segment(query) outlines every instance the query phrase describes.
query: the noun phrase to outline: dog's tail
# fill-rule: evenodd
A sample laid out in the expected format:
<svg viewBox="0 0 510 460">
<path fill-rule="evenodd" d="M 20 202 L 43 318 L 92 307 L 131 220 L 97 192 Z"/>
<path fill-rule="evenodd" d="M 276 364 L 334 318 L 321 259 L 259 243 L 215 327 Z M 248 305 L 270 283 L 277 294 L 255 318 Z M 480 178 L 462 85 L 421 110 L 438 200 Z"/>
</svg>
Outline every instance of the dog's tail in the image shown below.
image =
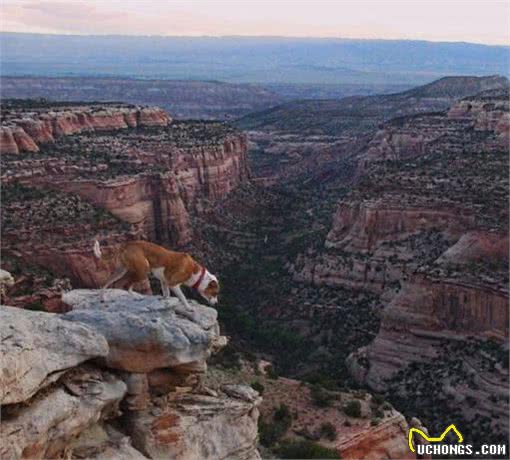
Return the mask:
<svg viewBox="0 0 510 460">
<path fill-rule="evenodd" d="M 94 243 L 93 250 L 94 255 L 97 259 L 101 259 L 102 257 L 102 252 L 101 250 L 99 241 L 96 239 Z"/>
</svg>

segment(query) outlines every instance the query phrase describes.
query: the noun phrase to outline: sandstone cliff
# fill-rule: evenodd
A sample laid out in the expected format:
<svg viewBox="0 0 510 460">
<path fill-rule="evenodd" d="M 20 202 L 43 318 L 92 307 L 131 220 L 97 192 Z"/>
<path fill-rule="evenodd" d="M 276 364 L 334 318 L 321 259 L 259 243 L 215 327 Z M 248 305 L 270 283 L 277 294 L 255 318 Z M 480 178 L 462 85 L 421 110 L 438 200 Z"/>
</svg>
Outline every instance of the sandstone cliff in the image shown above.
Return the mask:
<svg viewBox="0 0 510 460">
<path fill-rule="evenodd" d="M 372 343 L 352 354 L 348 361 L 351 374 L 358 382 L 387 393 L 399 408 L 412 407 L 422 413 L 429 428 L 435 431 L 440 409 L 432 409 L 432 399 L 445 394 L 457 395 L 444 401 L 445 407 L 463 417 L 470 426 L 469 435 L 482 432 L 500 439 L 508 430 L 508 424 L 500 416 L 508 407 L 508 400 L 500 401 L 500 395 L 508 389 L 508 366 L 501 357 L 508 338 L 508 91 L 486 91 L 459 102 L 446 112 L 399 118 L 386 123 L 359 157 L 358 183 L 339 203 L 323 248 L 300 255 L 291 269 L 296 279 L 319 285 L 335 286 L 356 291 L 368 291 L 378 295 L 384 305 L 379 333 Z M 471 351 L 469 356 L 459 352 L 456 366 L 433 382 L 428 377 L 431 368 L 443 369 L 449 361 L 443 352 L 457 342 Z M 477 424 L 479 417 L 492 417 L 496 419 L 489 430 Z M 466 372 L 474 382 L 466 384 L 462 377 Z M 421 395 L 433 395 L 430 400 Z M 494 351 L 488 356 L 486 348 Z"/>
<path fill-rule="evenodd" d="M 382 458 L 395 459 L 414 459 L 415 455 L 409 451 L 407 440 L 409 425 L 405 418 L 387 402 L 364 391 L 333 391 L 298 380 L 268 375 L 267 369 L 272 363 L 261 361 L 241 361 L 240 366 L 234 373 L 217 364 L 209 369 L 206 381 L 212 385 L 221 385 L 233 378 L 238 382 L 251 381 L 253 386 L 262 392 L 263 399 L 260 405 L 259 437 L 261 445 L 268 451 L 267 456 L 278 455 L 279 448 L 287 444 L 297 446 L 306 442 L 328 449 L 330 454 L 335 453 L 339 458 L 357 460 L 374 460 Z M 346 407 L 359 404 L 359 413 L 351 413 Z"/>
<path fill-rule="evenodd" d="M 227 342 L 220 334 L 215 311 L 191 301 L 192 311 L 183 311 L 177 300 L 148 296 L 135 299 L 124 291 L 110 290 L 105 304 L 99 300 L 98 291 L 82 291 L 67 292 L 63 300 L 73 308 L 68 314 L 58 315 L 3 306 L 0 310 L 4 354 L 1 388 L 2 419 L 0 451 L 4 459 L 37 458 L 129 458 L 136 459 L 168 457 L 178 459 L 236 458 L 245 460 L 260 458 L 256 449 L 258 406 L 260 398 L 253 389 L 239 385 L 224 385 L 216 391 L 202 387 L 201 381 L 207 368 L 205 360 Z"/>
<path fill-rule="evenodd" d="M 46 112 L 42 108 L 31 111 L 13 109 L 4 111 L 0 136 L 0 152 L 4 154 L 17 154 L 21 152 L 39 152 L 41 144 L 53 143 L 59 137 L 88 132 L 96 132 L 139 127 L 167 126 L 172 121 L 168 114 L 159 108 L 115 105 L 107 106 L 78 106 L 58 107 Z"/>
<path fill-rule="evenodd" d="M 156 242 L 178 248 L 190 243 L 193 238 L 192 221 L 213 203 L 221 199 L 249 178 L 245 137 L 227 125 L 213 122 L 171 122 L 170 117 L 159 109 L 112 105 L 61 107 L 57 104 L 49 111 L 20 104 L 12 106 L 3 119 L 3 126 L 23 129 L 37 147 L 38 153 L 21 152 L 14 155 L 2 155 L 2 182 L 5 190 L 3 201 L 8 211 L 2 215 L 3 248 L 5 252 L 24 261 L 45 266 L 62 276 L 67 276 L 75 286 L 97 286 L 106 279 L 111 267 L 97 265 L 90 250 L 91 238 L 99 236 L 107 250 L 128 239 L 144 237 Z"/>
</svg>

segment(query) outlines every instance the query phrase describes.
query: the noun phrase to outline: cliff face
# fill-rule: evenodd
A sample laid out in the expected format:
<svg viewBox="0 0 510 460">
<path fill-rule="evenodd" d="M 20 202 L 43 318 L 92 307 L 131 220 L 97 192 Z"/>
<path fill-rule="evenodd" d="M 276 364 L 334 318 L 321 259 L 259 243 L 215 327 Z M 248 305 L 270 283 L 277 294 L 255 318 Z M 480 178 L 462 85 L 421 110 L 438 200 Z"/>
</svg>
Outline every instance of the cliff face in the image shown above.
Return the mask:
<svg viewBox="0 0 510 460">
<path fill-rule="evenodd" d="M 395 120 L 374 137 L 365 153 L 360 154 L 362 169 L 358 183 L 345 199 L 339 203 L 324 247 L 315 258 L 301 256 L 297 262 L 296 277 L 314 282 L 367 290 L 381 294 L 407 274 L 435 260 L 448 250 L 440 260 L 444 262 L 458 253 L 488 250 L 504 252 L 505 243 L 496 243 L 506 228 L 504 219 L 507 214 L 507 179 L 503 173 L 506 162 L 505 148 L 501 141 L 502 134 L 507 133 L 508 103 L 504 93 L 490 92 L 461 102 L 447 113 L 416 116 Z M 460 117 L 458 106 L 473 105 L 472 114 L 451 122 L 452 117 Z M 417 144 L 405 131 L 413 131 L 421 139 Z M 480 119 L 493 121 L 481 124 Z"/>
<path fill-rule="evenodd" d="M 365 167 L 369 163 L 373 161 L 390 160 L 398 160 L 423 156 L 437 151 L 438 147 L 461 150 L 467 146 L 471 149 L 481 146 L 485 152 L 504 150 L 508 144 L 508 137 L 510 133 L 508 91 L 500 90 L 492 90 L 461 100 L 450 107 L 446 114 L 442 112 L 435 114 L 416 115 L 412 117 L 403 117 L 392 120 L 379 130 L 370 143 L 365 154 L 361 155 L 361 167 Z M 474 131 L 477 135 L 470 135 L 469 143 L 461 136 L 470 131 Z"/>
<path fill-rule="evenodd" d="M 415 455 L 409 450 L 407 438 L 409 426 L 405 418 L 387 402 L 364 391 L 339 391 L 327 390 L 305 382 L 289 378 L 269 376 L 267 370 L 271 363 L 264 361 L 248 361 L 240 360 L 240 368 L 234 374 L 218 365 L 210 367 L 206 380 L 210 385 L 220 385 L 234 378 L 237 382 L 248 381 L 256 382 L 263 392 L 263 399 L 260 405 L 259 438 L 261 444 L 264 448 L 277 451 L 272 454 L 278 456 L 278 447 L 287 443 L 297 445 L 302 442 L 314 442 L 345 459 L 360 460 L 374 460 L 382 458 L 393 459 L 415 459 Z M 359 404 L 360 413 L 351 413 L 346 407 Z M 270 457 L 269 453 L 262 452 L 263 457 Z M 306 456 L 306 452 L 301 452 L 301 456 Z M 293 457 L 299 458 L 296 452 Z"/>
<path fill-rule="evenodd" d="M 41 144 L 53 143 L 59 137 L 88 132 L 105 131 L 138 127 L 146 127 L 167 126 L 172 121 L 168 114 L 159 108 L 128 106 L 116 106 L 112 105 L 104 108 L 91 106 L 73 106 L 58 108 L 45 112 L 42 108 L 31 111 L 16 109 L 7 110 L 4 116 L 0 130 L 0 152 L 6 154 L 16 154 L 22 152 L 39 152 Z"/>
<path fill-rule="evenodd" d="M 145 237 L 153 241 L 178 248 L 190 243 L 193 237 L 193 218 L 200 215 L 211 203 L 226 196 L 249 177 L 244 136 L 221 123 L 207 122 L 191 122 L 171 123 L 171 118 L 160 109 L 125 106 L 91 106 L 61 107 L 57 106 L 51 111 L 30 107 L 10 107 L 3 119 L 4 139 L 16 139 L 9 131 L 21 129 L 36 148 L 32 153 L 16 144 L 17 150 L 2 147 L 2 181 L 5 190 L 11 190 L 3 200 L 9 211 L 3 218 L 3 250 L 31 262 L 47 266 L 59 274 L 68 276 L 76 286 L 96 286 L 106 279 L 112 267 L 97 266 L 90 249 L 91 241 L 96 234 L 102 239 L 107 250 L 127 239 Z M 24 189 L 43 192 L 36 200 L 27 199 Z M 103 214 L 108 217 L 109 224 L 100 224 Z"/>
<path fill-rule="evenodd" d="M 445 394 L 458 394 L 444 403 L 472 423 L 479 415 L 499 417 L 502 405 L 507 408 L 508 400 L 500 403 L 499 396 L 508 388 L 507 367 L 499 354 L 508 338 L 508 115 L 508 92 L 490 91 L 457 103 L 448 112 L 422 115 L 392 120 L 383 127 L 360 156 L 359 182 L 339 204 L 323 248 L 300 255 L 292 268 L 295 279 L 377 294 L 384 305 L 379 332 L 372 343 L 352 354 L 347 361 L 352 377 L 374 389 L 385 392 L 405 406 L 412 400 L 415 407 L 427 414 L 426 422 L 431 430 L 435 429 L 434 420 L 437 414 L 420 394 L 442 399 Z M 436 390 L 428 378 L 431 366 L 436 366 L 439 374 L 448 360 L 443 353 L 456 343 L 463 344 L 471 353 L 470 357 L 458 351 L 458 364 L 437 378 Z M 508 430 L 508 424 L 501 419 L 490 428 L 500 436 Z M 487 358 L 485 347 L 494 347 L 498 352 Z M 474 380 L 465 389 L 465 372 Z"/>
<path fill-rule="evenodd" d="M 1 376 L 2 427 L 0 433 L 2 459 L 36 458 L 147 458 L 206 459 L 227 458 L 248 460 L 260 458 L 256 447 L 259 396 L 253 389 L 239 385 L 225 385 L 215 390 L 203 388 L 200 382 L 206 370 L 206 358 L 226 344 L 225 338 L 220 336 L 215 310 L 191 302 L 192 310 L 184 312 L 176 299 L 163 300 L 152 295 L 136 300 L 124 291 L 109 290 L 106 305 L 99 300 L 98 291 L 81 291 L 68 292 L 63 299 L 73 310 L 61 316 L 3 306 L 0 312 L 2 333 L 4 340 L 4 370 Z M 166 376 L 166 386 L 154 385 L 154 372 Z"/>
</svg>

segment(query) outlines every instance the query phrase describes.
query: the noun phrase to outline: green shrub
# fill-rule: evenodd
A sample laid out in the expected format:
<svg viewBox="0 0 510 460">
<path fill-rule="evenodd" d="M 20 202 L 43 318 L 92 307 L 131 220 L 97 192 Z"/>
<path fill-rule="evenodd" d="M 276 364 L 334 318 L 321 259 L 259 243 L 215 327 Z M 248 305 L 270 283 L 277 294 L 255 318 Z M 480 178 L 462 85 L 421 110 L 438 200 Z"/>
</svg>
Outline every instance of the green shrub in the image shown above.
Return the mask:
<svg viewBox="0 0 510 460">
<path fill-rule="evenodd" d="M 260 442 L 263 446 L 268 447 L 272 446 L 274 444 L 286 433 L 292 422 L 292 418 L 290 411 L 286 405 L 282 404 L 275 410 L 271 421 L 265 422 L 262 418 L 259 418 L 258 429 Z"/>
<path fill-rule="evenodd" d="M 285 404 L 281 404 L 274 412 L 274 419 L 277 421 L 287 420 L 291 421 L 292 417 L 290 413 L 290 411 L 287 405 Z"/>
<path fill-rule="evenodd" d="M 332 400 L 334 399 L 332 395 L 322 387 L 317 385 L 313 385 L 310 390 L 310 395 L 313 402 L 316 406 L 321 407 L 327 407 L 331 406 Z"/>
<path fill-rule="evenodd" d="M 320 430 L 321 437 L 324 437 L 330 441 L 334 441 L 337 437 L 337 431 L 335 426 L 330 422 L 326 422 L 321 425 Z"/>
<path fill-rule="evenodd" d="M 255 381 L 251 383 L 251 387 L 255 390 L 261 395 L 264 393 L 264 389 L 265 389 L 264 385 L 257 381 Z"/>
<path fill-rule="evenodd" d="M 280 444 L 276 450 L 275 448 L 275 452 L 281 459 L 339 459 L 341 458 L 336 450 L 324 447 L 317 443 L 307 440 L 301 441 L 286 441 Z"/>
<path fill-rule="evenodd" d="M 384 417 L 384 411 L 379 408 L 375 410 L 373 414 L 375 417 L 380 419 Z"/>
<path fill-rule="evenodd" d="M 269 378 L 274 380 L 278 379 L 279 376 L 277 372 L 273 366 L 268 366 L 266 369 L 266 373 L 268 377 Z"/>
<path fill-rule="evenodd" d="M 372 400 L 374 404 L 379 405 L 383 404 L 384 402 L 384 396 L 379 394 L 375 394 L 373 395 L 372 396 Z"/>
<path fill-rule="evenodd" d="M 356 400 L 351 400 L 350 402 L 345 405 L 343 409 L 345 414 L 351 417 L 353 417 L 357 418 L 361 417 L 361 405 L 360 401 Z"/>
</svg>

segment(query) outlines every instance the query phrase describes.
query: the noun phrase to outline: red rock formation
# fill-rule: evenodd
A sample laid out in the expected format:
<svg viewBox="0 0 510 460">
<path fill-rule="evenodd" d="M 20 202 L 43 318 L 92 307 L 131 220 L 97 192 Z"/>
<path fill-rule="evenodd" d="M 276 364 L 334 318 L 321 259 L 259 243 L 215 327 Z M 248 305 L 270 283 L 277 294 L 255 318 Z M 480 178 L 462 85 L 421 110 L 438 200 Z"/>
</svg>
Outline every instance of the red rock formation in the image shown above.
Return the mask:
<svg viewBox="0 0 510 460">
<path fill-rule="evenodd" d="M 492 133 L 496 135 L 496 141 L 494 145 L 485 144 L 485 150 L 507 148 L 510 136 L 510 119 L 508 98 L 504 92 L 498 91 L 489 91 L 456 103 L 448 111 L 446 117 L 443 113 L 422 115 L 394 120 L 387 123 L 374 137 L 371 141 L 366 152 L 361 157 L 361 168 L 365 167 L 369 163 L 375 161 L 405 159 L 424 155 L 433 151 L 437 142 L 442 142 L 443 137 L 451 136 L 457 131 L 471 128 L 479 132 Z"/>
<path fill-rule="evenodd" d="M 105 107 L 86 106 L 74 107 L 70 106 L 61 110 L 57 109 L 46 113 L 42 112 L 23 113 L 23 119 L 16 118 L 17 112 L 11 113 L 5 122 L 11 124 L 2 127 L 0 151 L 4 153 L 35 152 L 39 151 L 38 144 L 54 142 L 55 138 L 90 131 L 106 131 L 138 127 L 153 127 L 166 126 L 172 121 L 168 114 L 159 108 L 119 106 Z"/>
<path fill-rule="evenodd" d="M 190 242 L 193 234 L 190 222 L 190 211 L 200 213 L 205 200 L 217 200 L 227 195 L 243 181 L 248 178 L 245 137 L 227 137 L 222 145 L 196 148 L 186 151 L 172 149 L 172 159 L 173 169 L 166 173 L 150 174 L 143 174 L 131 177 L 121 177 L 107 181 L 101 180 L 66 180 L 58 176 L 50 178 L 46 175 L 41 175 L 37 182 L 51 188 L 77 194 L 96 206 L 106 209 L 122 220 L 131 224 L 153 240 L 167 242 L 180 246 Z M 156 158 L 144 157 L 144 162 L 156 162 Z"/>
<path fill-rule="evenodd" d="M 19 153 L 19 148 L 14 137 L 12 128 L 8 127 L 2 127 L 0 130 L 0 152 L 7 154 L 15 154 Z"/>
<path fill-rule="evenodd" d="M 409 429 L 404 417 L 400 413 L 396 413 L 378 423 L 378 425 L 350 436 L 343 437 L 337 445 L 337 448 L 341 455 L 341 459 L 352 460 L 378 460 L 382 458 L 395 459 L 414 459 L 415 455 L 410 450 L 404 440 L 407 436 Z"/>
<path fill-rule="evenodd" d="M 397 203 L 378 200 L 361 202 L 344 200 L 340 203 L 335 214 L 332 227 L 325 242 L 326 250 L 320 256 L 311 258 L 304 255 L 298 257 L 294 270 L 296 279 L 311 282 L 317 285 L 323 284 L 382 294 L 401 280 L 406 272 L 417 264 L 413 261 L 422 249 L 411 242 L 416 235 L 437 232 L 441 232 L 443 238 L 452 242 L 456 241 L 465 229 L 473 226 L 474 218 L 470 210 L 442 207 L 431 208 L 415 206 L 403 206 Z"/>
<path fill-rule="evenodd" d="M 41 143 L 54 139 L 55 146 L 36 159 L 29 157 L 6 159 L 2 169 L 2 183 L 12 191 L 9 195 L 9 215 L 14 220 L 3 228 L 3 248 L 21 258 L 50 268 L 54 273 L 69 277 L 74 286 L 96 287 L 104 283 L 111 273 L 113 266 L 98 266 L 91 252 L 92 239 L 98 235 L 104 245 L 117 245 L 129 238 L 144 237 L 156 242 L 178 248 L 190 242 L 193 236 L 192 215 L 200 215 L 212 201 L 223 198 L 249 177 L 245 137 L 218 123 L 179 123 L 167 128 L 169 117 L 158 109 L 107 108 L 90 110 L 49 112 L 29 120 L 31 112 L 22 118 L 24 127 Z M 24 202 L 24 192 L 20 184 L 80 197 L 97 208 L 97 214 L 87 208 L 87 219 L 79 210 L 82 204 L 53 199 L 52 204 L 40 197 L 33 203 Z M 101 226 L 101 209 L 109 211 L 121 221 L 131 224 L 123 234 L 119 223 L 118 228 Z M 11 131 L 3 130 L 3 146 L 20 150 Z M 150 130 L 126 131 L 127 126 L 151 126 Z M 100 137 L 88 131 L 108 130 Z M 74 133 L 74 138 L 71 142 L 61 138 Z M 23 213 L 30 217 L 23 223 Z"/>
<path fill-rule="evenodd" d="M 386 124 L 360 156 L 359 181 L 339 205 L 324 247 L 320 250 L 310 250 L 300 256 L 292 268 L 297 279 L 320 285 L 325 284 L 378 294 L 384 308 L 379 332 L 373 341 L 350 356 L 346 362 L 354 379 L 378 391 L 389 391 L 394 398 L 421 400 L 413 407 L 422 407 L 438 395 L 448 395 L 444 406 L 460 412 L 466 421 L 475 423 L 482 414 L 495 422 L 490 427 L 497 436 L 507 433 L 508 400 L 500 396 L 508 391 L 508 370 L 500 356 L 505 350 L 496 344 L 508 341 L 509 300 L 508 289 L 508 155 L 501 140 L 508 135 L 508 95 L 491 92 L 464 100 L 445 113 L 426 114 L 394 120 Z M 452 343 L 468 350 L 466 355 L 447 362 L 448 348 Z M 434 410 L 425 414 L 428 423 L 435 418 Z M 431 377 L 430 385 L 418 386 L 427 377 Z M 498 351 L 488 357 L 485 348 Z"/>
</svg>

